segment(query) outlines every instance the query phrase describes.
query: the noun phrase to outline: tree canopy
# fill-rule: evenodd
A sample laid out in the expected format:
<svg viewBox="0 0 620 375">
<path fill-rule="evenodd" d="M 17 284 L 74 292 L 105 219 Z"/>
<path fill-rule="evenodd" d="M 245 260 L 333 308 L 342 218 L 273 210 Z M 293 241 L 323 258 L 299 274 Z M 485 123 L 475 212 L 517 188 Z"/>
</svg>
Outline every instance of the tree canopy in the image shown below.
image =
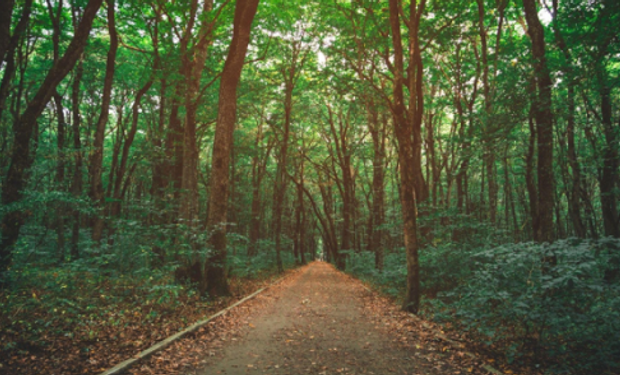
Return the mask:
<svg viewBox="0 0 620 375">
<path fill-rule="evenodd" d="M 546 362 L 546 366 L 576 372 L 617 369 L 620 337 L 620 67 L 620 2 L 612 0 L 480 0 L 472 1 L 414 0 L 235 0 L 136 1 L 132 0 L 0 0 L 0 167 L 1 205 L 0 278 L 2 310 L 18 309 L 11 298 L 39 288 L 67 300 L 81 277 L 150 280 L 163 286 L 191 282 L 203 299 L 230 294 L 229 278 L 273 268 L 277 271 L 321 257 L 340 268 L 380 284 L 399 298 L 405 310 L 447 320 L 506 350 L 506 358 Z M 57 284 L 59 271 L 67 280 Z"/>
</svg>

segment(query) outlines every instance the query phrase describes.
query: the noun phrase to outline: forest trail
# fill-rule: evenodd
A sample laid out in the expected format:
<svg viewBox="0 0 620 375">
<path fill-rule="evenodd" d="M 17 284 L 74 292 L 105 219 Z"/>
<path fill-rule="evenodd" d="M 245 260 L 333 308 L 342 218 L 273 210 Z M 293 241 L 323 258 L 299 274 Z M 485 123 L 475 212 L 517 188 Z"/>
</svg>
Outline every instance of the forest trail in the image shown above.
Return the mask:
<svg viewBox="0 0 620 375">
<path fill-rule="evenodd" d="M 392 311 L 384 311 L 386 306 L 376 306 L 371 295 L 360 282 L 338 271 L 331 265 L 324 262 L 313 262 L 280 284 L 259 295 L 253 303 L 259 305 L 232 339 L 228 339 L 219 351 L 210 355 L 206 367 L 195 373 L 204 375 L 211 374 L 351 374 L 432 374 L 461 373 L 453 364 L 449 364 L 444 348 L 439 347 L 433 348 L 428 345 L 428 333 L 417 331 L 424 329 L 413 325 L 404 330 L 411 336 L 418 336 L 421 341 L 402 340 L 402 317 L 395 307 Z"/>
</svg>

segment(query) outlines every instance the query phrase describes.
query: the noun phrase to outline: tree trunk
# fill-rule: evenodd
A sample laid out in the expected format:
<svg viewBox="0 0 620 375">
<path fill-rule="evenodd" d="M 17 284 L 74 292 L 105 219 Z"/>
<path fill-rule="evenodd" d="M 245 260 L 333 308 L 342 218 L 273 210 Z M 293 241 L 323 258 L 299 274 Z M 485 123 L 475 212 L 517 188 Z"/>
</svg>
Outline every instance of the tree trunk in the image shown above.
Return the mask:
<svg viewBox="0 0 620 375">
<path fill-rule="evenodd" d="M 11 34 L 10 29 L 12 21 L 13 9 L 15 4 L 14 0 L 0 0 L 0 9 L 3 9 L 0 12 L 0 67 L 4 66 L 3 65 L 5 54 L 9 48 L 11 38 Z"/>
<path fill-rule="evenodd" d="M 71 186 L 72 195 L 76 198 L 80 197 L 82 193 L 83 178 L 82 173 L 83 157 L 82 152 L 80 132 L 81 118 L 79 106 L 80 106 L 80 85 L 83 73 L 83 64 L 81 58 L 76 68 L 71 95 L 72 105 L 72 123 L 73 146 L 75 157 L 75 161 Z M 73 261 L 79 257 L 79 233 L 81 221 L 79 209 L 73 210 L 73 223 L 71 241 L 71 257 Z"/>
<path fill-rule="evenodd" d="M 138 122 L 140 102 L 142 98 L 150 88 L 154 80 L 150 79 L 137 93 L 132 108 L 132 120 L 131 127 L 125 139 L 121 153 L 121 157 L 114 181 L 113 197 L 114 201 L 111 212 L 111 216 L 119 216 L 121 212 L 122 186 L 126 176 L 129 151 L 132 145 L 138 129 Z"/>
<path fill-rule="evenodd" d="M 33 98 L 28 104 L 22 115 L 13 123 L 14 141 L 10 158 L 10 165 L 2 189 L 2 205 L 6 206 L 17 202 L 22 199 L 23 190 L 27 181 L 26 175 L 33 161 L 30 151 L 30 142 L 39 117 L 54 93 L 58 85 L 71 70 L 82 53 L 90 32 L 94 18 L 101 5 L 102 0 L 89 0 L 81 19 L 72 39 L 63 56 L 51 68 Z M 0 275 L 4 273 L 10 265 L 12 260 L 12 248 L 18 238 L 20 229 L 25 219 L 25 213 L 21 211 L 11 211 L 4 215 L 2 222 L 2 236 L 0 244 Z"/>
<path fill-rule="evenodd" d="M 576 236 L 582 238 L 586 237 L 586 229 L 581 216 L 581 188 L 582 184 L 581 169 L 577 156 L 575 144 L 575 116 L 574 81 L 571 80 L 568 84 L 567 111 L 568 109 L 567 124 L 568 159 L 570 167 L 572 171 L 572 179 L 568 196 L 569 210 L 569 214 Z"/>
<path fill-rule="evenodd" d="M 485 10 L 483 0 L 477 0 L 479 21 L 478 22 L 481 45 L 480 47 L 481 53 L 483 72 L 482 76 L 484 105 L 483 127 L 485 130 L 485 135 L 483 139 L 484 147 L 483 160 L 486 170 L 486 178 L 488 186 L 489 210 L 489 221 L 495 226 L 497 213 L 497 185 L 495 171 L 495 153 L 493 149 L 494 137 L 494 129 L 491 117 L 492 115 L 492 105 L 489 80 L 489 65 L 488 56 L 487 33 L 484 23 Z"/>
<path fill-rule="evenodd" d="M 200 80 L 206 61 L 208 48 L 211 43 L 211 31 L 214 21 L 208 22 L 206 16 L 212 9 L 213 0 L 204 0 L 202 12 L 203 17 L 197 37 L 198 42 L 192 49 L 186 50 L 183 56 L 183 72 L 186 86 L 185 97 L 185 121 L 183 135 L 183 164 L 181 182 L 180 216 L 186 225 L 193 227 L 198 211 L 198 165 L 199 151 L 197 145 L 196 132 L 197 124 L 196 115 L 200 98 Z M 192 31 L 188 28 L 186 36 Z M 194 262 L 200 262 L 196 258 Z"/>
<path fill-rule="evenodd" d="M 605 138 L 605 145 L 603 153 L 603 164 L 600 182 L 600 196 L 604 230 L 605 236 L 611 236 L 616 238 L 620 238 L 620 218 L 617 207 L 618 201 L 616 191 L 618 183 L 618 169 L 620 165 L 618 150 L 618 141 L 617 132 L 612 123 L 612 112 L 611 89 L 605 79 L 601 79 L 600 87 L 601 109 L 601 115 Z"/>
<path fill-rule="evenodd" d="M 284 104 L 284 121 L 280 143 L 274 193 L 274 225 L 274 231 L 276 254 L 276 260 L 278 272 L 283 272 L 281 253 L 282 214 L 285 198 L 288 178 L 286 176 L 287 159 L 290 128 L 292 117 L 293 101 L 292 94 L 297 82 L 297 79 L 305 61 L 305 58 L 299 59 L 301 51 L 301 41 L 292 41 L 291 48 L 290 65 L 281 67 L 281 74 L 283 78 L 285 91 Z"/>
<path fill-rule="evenodd" d="M 418 254 L 417 219 L 417 203 L 427 198 L 428 192 L 423 179 L 421 165 L 421 126 L 423 111 L 423 69 L 418 35 L 420 18 L 425 8 L 425 0 L 421 0 L 417 8 L 415 2 L 410 3 L 409 32 L 409 41 L 410 45 L 409 58 L 409 112 L 407 117 L 405 113 L 404 84 L 405 86 L 403 52 L 399 14 L 400 6 L 398 0 L 389 0 L 390 23 L 394 53 L 394 69 L 392 113 L 394 118 L 394 124 L 395 132 L 398 143 L 398 158 L 400 165 L 400 193 L 403 219 L 404 239 L 407 263 L 407 286 L 403 305 L 403 309 L 414 314 L 418 312 L 420 300 L 420 287 Z"/>
<path fill-rule="evenodd" d="M 371 105 L 371 122 L 370 130 L 373 142 L 373 168 L 372 191 L 373 198 L 372 205 L 372 218 L 371 237 L 372 249 L 375 254 L 375 268 L 382 271 L 384 263 L 384 231 L 381 227 L 384 223 L 385 212 L 384 203 L 385 199 L 384 182 L 384 173 L 385 145 L 387 125 L 387 117 L 382 116 L 382 123 L 379 124 L 377 111 Z"/>
<path fill-rule="evenodd" d="M 64 151 L 65 145 L 65 122 L 64 109 L 62 103 L 62 97 L 56 92 L 53 96 L 56 108 L 58 126 L 57 133 L 58 165 L 57 163 L 56 177 L 55 177 L 58 190 L 63 190 L 65 171 Z M 64 233 L 65 221 L 65 215 L 66 205 L 61 202 L 58 207 L 56 221 L 57 244 L 59 253 L 59 260 L 63 261 L 65 257 L 65 237 Z"/>
<path fill-rule="evenodd" d="M 537 136 L 533 118 L 534 114 L 534 109 L 535 103 L 532 103 L 531 106 L 528 120 L 530 136 L 529 134 L 528 151 L 526 157 L 526 173 L 525 177 L 526 181 L 526 186 L 529 197 L 529 213 L 531 220 L 531 226 L 532 236 L 535 237 L 538 230 L 538 193 L 536 187 L 536 181 L 534 173 L 536 166 L 536 158 L 535 149 Z M 532 83 L 530 84 L 533 94 L 535 90 Z"/>
<path fill-rule="evenodd" d="M 91 199 L 101 210 L 104 204 L 104 193 L 102 179 L 102 167 L 105 130 L 109 116 L 112 88 L 115 71 L 115 62 L 118 45 L 118 37 L 115 25 L 115 5 L 114 0 L 106 0 L 108 5 L 107 10 L 108 27 L 110 38 L 110 46 L 107 57 L 106 68 L 101 108 L 98 120 L 96 124 L 89 165 L 90 195 Z M 104 226 L 103 211 L 101 211 L 93 217 L 92 228 L 92 239 L 97 245 L 101 241 Z"/>
<path fill-rule="evenodd" d="M 554 200 L 553 149 L 553 122 L 551 90 L 552 84 L 550 73 L 546 61 L 545 50 L 544 29 L 538 17 L 535 0 L 523 0 L 526 21 L 528 26 L 528 34 L 532 44 L 532 53 L 534 60 L 534 70 L 537 92 L 535 99 L 534 116 L 536 123 L 538 164 L 537 168 L 538 200 L 538 230 L 534 235 L 534 239 L 538 242 L 552 242 L 554 238 L 553 216 Z"/>
<path fill-rule="evenodd" d="M 587 230 L 581 215 L 581 189 L 582 183 L 581 170 L 576 152 L 575 141 L 575 77 L 572 75 L 574 70 L 571 53 L 567 47 L 563 36 L 556 20 L 558 13 L 558 0 L 552 1 L 554 19 L 552 23 L 556 44 L 562 52 L 566 61 L 563 71 L 568 80 L 567 87 L 567 113 L 566 117 L 567 125 L 566 131 L 567 137 L 567 156 L 570 168 L 572 172 L 572 179 L 568 185 L 567 192 L 568 206 L 569 216 L 576 236 L 582 238 L 586 236 Z"/>
<path fill-rule="evenodd" d="M 219 101 L 212 160 L 211 195 L 209 199 L 209 211 L 207 228 L 210 232 L 209 244 L 213 253 L 209 257 L 205 266 L 206 271 L 202 282 L 201 291 L 206 291 L 212 296 L 230 294 L 225 265 L 226 261 L 226 222 L 229 185 L 229 174 L 230 152 L 233 145 L 233 132 L 236 119 L 237 89 L 245 57 L 250 39 L 251 26 L 258 7 L 259 0 L 237 0 L 235 10 L 233 36 L 222 74 L 220 84 Z"/>
</svg>

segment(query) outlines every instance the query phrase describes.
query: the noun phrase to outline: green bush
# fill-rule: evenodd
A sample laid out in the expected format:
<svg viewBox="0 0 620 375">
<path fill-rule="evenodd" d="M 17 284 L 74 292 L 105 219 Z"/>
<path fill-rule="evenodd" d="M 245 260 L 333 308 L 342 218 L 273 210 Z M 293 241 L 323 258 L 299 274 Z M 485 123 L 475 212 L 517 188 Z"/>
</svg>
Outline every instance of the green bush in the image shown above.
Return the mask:
<svg viewBox="0 0 620 375">
<path fill-rule="evenodd" d="M 475 333 L 489 344 L 510 342 L 505 352 L 509 361 L 517 360 L 524 356 L 549 361 L 551 370 L 576 373 L 590 373 L 619 368 L 620 348 L 620 285 L 617 280 L 606 280 L 605 276 L 610 270 L 610 264 L 617 264 L 620 241 L 616 239 L 590 240 L 569 239 L 543 245 L 532 243 L 507 244 L 476 253 L 473 257 L 474 265 L 473 272 L 467 282 L 450 291 L 442 293 L 434 305 L 437 318 L 456 321 L 461 327 Z"/>
<path fill-rule="evenodd" d="M 236 234 L 228 237 L 229 241 L 229 245 L 236 242 L 238 244 L 231 247 L 235 248 L 236 245 L 237 251 L 231 254 L 227 258 L 228 266 L 231 274 L 240 277 L 254 278 L 265 272 L 277 272 L 275 248 L 275 244 L 272 240 L 264 239 L 258 240 L 257 245 L 257 255 L 250 257 L 247 254 L 247 240 L 243 237 Z M 285 269 L 295 266 L 295 260 L 291 251 L 286 250 L 281 252 L 282 262 Z"/>
<path fill-rule="evenodd" d="M 620 283 L 618 276 L 613 274 L 611 266 L 620 264 L 620 240 L 608 238 L 597 240 L 562 239 L 550 245 L 522 243 L 483 247 L 479 244 L 439 242 L 420 251 L 421 288 L 424 294 L 423 314 L 439 321 L 449 321 L 459 329 L 469 332 L 479 341 L 503 351 L 508 362 L 525 360 L 542 365 L 551 372 L 592 374 L 618 370 L 620 365 Z M 364 280 L 372 282 L 388 294 L 399 298 L 405 289 L 406 263 L 404 249 L 400 248 L 385 254 L 384 270 L 380 272 L 374 268 L 374 254 L 370 252 L 350 253 L 347 271 Z"/>
</svg>

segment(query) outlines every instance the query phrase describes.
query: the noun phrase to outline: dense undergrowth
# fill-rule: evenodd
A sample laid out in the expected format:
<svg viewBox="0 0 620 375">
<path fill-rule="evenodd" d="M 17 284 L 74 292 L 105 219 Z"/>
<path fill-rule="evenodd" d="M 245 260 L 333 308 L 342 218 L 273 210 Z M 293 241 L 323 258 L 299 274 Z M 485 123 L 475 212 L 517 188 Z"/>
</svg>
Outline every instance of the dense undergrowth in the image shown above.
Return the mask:
<svg viewBox="0 0 620 375">
<path fill-rule="evenodd" d="M 583 239 L 564 239 L 551 244 L 536 244 L 531 242 L 499 244 L 488 236 L 474 236 L 460 243 L 440 242 L 425 247 L 420 253 L 421 277 L 424 296 L 423 315 L 464 332 L 481 344 L 481 349 L 502 355 L 504 363 L 518 367 L 527 367 L 548 373 L 594 374 L 615 373 L 620 370 L 620 278 L 613 271 L 620 262 L 620 240 L 608 238 L 595 240 Z M 398 297 L 405 288 L 406 263 L 404 249 L 395 249 L 386 253 L 384 270 L 380 272 L 374 269 L 374 253 L 350 253 L 348 265 L 349 272 L 376 285 L 388 294 Z"/>
<path fill-rule="evenodd" d="M 172 225 L 147 227 L 131 221 L 117 221 L 112 238 L 104 247 L 94 247 L 86 236 L 80 240 L 80 257 L 74 260 L 67 254 L 61 255 L 55 240 L 56 233 L 45 228 L 28 226 L 15 252 L 14 263 L 9 275 L 11 288 L 0 293 L 0 374 L 9 371 L 16 374 L 45 373 L 47 368 L 62 372 L 96 372 L 125 358 L 225 306 L 228 300 L 214 299 L 198 294 L 194 285 L 175 279 L 173 271 L 192 255 L 206 256 L 209 249 L 189 245 L 188 238 L 195 243 L 206 243 L 203 235 L 196 229 L 191 237 L 180 233 L 192 233 L 186 227 Z M 233 299 L 248 294 L 277 273 L 272 242 L 263 240 L 259 244 L 258 256 L 247 257 L 247 240 L 242 236 L 230 234 L 228 266 Z M 286 269 L 294 266 L 294 259 L 289 252 L 283 252 L 283 262 Z"/>
</svg>

